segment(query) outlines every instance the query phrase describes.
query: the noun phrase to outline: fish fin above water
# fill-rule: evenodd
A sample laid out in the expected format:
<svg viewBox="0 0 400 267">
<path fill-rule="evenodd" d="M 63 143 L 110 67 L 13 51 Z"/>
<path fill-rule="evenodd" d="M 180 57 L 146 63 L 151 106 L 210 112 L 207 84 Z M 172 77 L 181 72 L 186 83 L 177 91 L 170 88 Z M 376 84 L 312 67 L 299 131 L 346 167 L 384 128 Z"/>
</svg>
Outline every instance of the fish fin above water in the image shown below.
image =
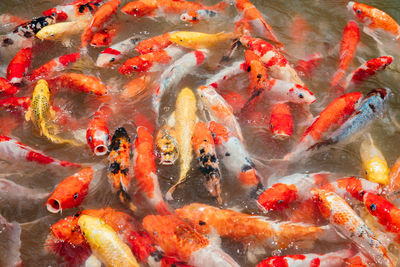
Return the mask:
<svg viewBox="0 0 400 267">
<path fill-rule="evenodd" d="M 374 30 L 367 26 L 364 26 L 363 28 L 363 32 L 368 35 L 372 37 L 379 45 L 383 45 L 382 41 L 380 40 L 384 37 L 382 32 L 375 30 Z"/>
</svg>

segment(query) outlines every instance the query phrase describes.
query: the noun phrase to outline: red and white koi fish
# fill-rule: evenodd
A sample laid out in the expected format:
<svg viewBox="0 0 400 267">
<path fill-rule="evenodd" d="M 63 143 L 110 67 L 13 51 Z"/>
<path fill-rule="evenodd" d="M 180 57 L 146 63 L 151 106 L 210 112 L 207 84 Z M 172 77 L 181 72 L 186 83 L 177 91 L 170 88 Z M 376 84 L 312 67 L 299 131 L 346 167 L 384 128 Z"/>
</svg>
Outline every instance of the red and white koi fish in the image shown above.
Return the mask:
<svg viewBox="0 0 400 267">
<path fill-rule="evenodd" d="M 239 139 L 226 127 L 213 121 L 209 122 L 209 129 L 212 133 L 219 157 L 221 161 L 229 172 L 236 176 L 240 183 L 245 189 L 249 190 L 252 197 L 254 193 L 257 197 L 258 191 L 262 190 L 263 186 L 259 176 L 255 168 L 255 164 L 251 160 L 250 156 Z"/>
<path fill-rule="evenodd" d="M 108 23 L 114 13 L 116 13 L 118 7 L 120 3 L 120 0 L 111 0 L 101 6 L 94 14 L 92 19 L 88 25 L 85 29 L 81 36 L 81 48 L 86 48 L 88 44 L 91 40 L 93 38 L 94 34 L 103 29 L 106 23 Z"/>
<path fill-rule="evenodd" d="M 108 151 L 108 147 L 110 143 L 110 137 L 109 130 L 107 125 L 107 121 L 109 117 L 113 113 L 111 109 L 105 105 L 101 105 L 98 109 L 90 118 L 88 126 L 86 133 L 86 137 L 88 145 L 96 156 L 100 156 L 105 155 Z"/>
<path fill-rule="evenodd" d="M 172 43 L 170 39 L 170 34 L 168 31 L 167 33 L 149 38 L 141 41 L 136 47 L 135 50 L 140 54 L 144 54 L 152 52 L 158 51 L 167 47 L 172 44 Z"/>
<path fill-rule="evenodd" d="M 392 36 L 398 40 L 400 37 L 400 25 L 389 15 L 381 10 L 365 4 L 351 1 L 347 5 L 347 7 L 364 26 L 363 31 L 367 34 L 374 38 L 378 43 L 382 44 L 382 43 L 378 36 L 379 31 L 385 32 Z"/>
<path fill-rule="evenodd" d="M 7 79 L 13 84 L 20 83 L 27 72 L 31 64 L 32 56 L 32 48 L 28 47 L 29 48 L 24 48 L 19 51 L 14 57 L 9 64 L 7 68 Z"/>
<path fill-rule="evenodd" d="M 117 63 L 120 60 L 126 55 L 135 49 L 135 48 L 143 38 L 143 37 L 139 35 L 135 35 L 127 39 L 117 43 L 107 48 L 101 52 L 100 53 L 96 61 L 96 66 L 100 67 L 104 67 L 108 66 L 113 63 Z"/>
<path fill-rule="evenodd" d="M 166 255 L 174 257 L 184 261 L 193 266 L 226 267 L 239 267 L 239 265 L 227 254 L 218 247 L 210 243 L 208 239 L 196 231 L 187 223 L 181 220 L 177 217 L 173 215 L 166 216 L 148 215 L 143 220 L 143 226 L 154 240 L 157 242 L 164 251 Z"/>
<path fill-rule="evenodd" d="M 90 166 L 89 168 L 85 168 L 74 174 L 66 178 L 58 184 L 53 192 L 46 202 L 45 204 L 49 212 L 54 213 L 62 212 L 62 210 L 74 208 L 80 205 L 87 195 L 89 191 L 89 186 L 91 182 L 93 177 L 94 171 Z"/>
<path fill-rule="evenodd" d="M 304 202 L 312 197 L 310 193 L 312 188 L 317 188 L 328 182 L 329 173 L 323 173 L 303 174 L 297 173 L 274 180 L 265 190 L 258 198 L 258 204 L 263 210 L 270 211 L 274 211 L 287 209 L 289 205 L 295 202 Z"/>
<path fill-rule="evenodd" d="M 140 126 L 137 129 L 137 135 L 134 144 L 134 178 L 137 183 L 138 189 L 144 196 L 151 206 L 157 210 L 159 214 L 164 215 L 172 214 L 169 207 L 163 199 L 158 180 L 155 160 L 154 145 L 153 137 L 146 127 Z"/>
<path fill-rule="evenodd" d="M 31 97 L 7 97 L 9 98 L 0 99 L 0 107 L 12 111 L 18 110 L 22 111 L 26 111 L 29 108 L 30 104 Z"/>
<path fill-rule="evenodd" d="M 64 73 L 48 81 L 51 88 L 68 88 L 87 93 L 93 94 L 98 96 L 102 96 L 107 94 L 107 88 L 101 81 L 101 80 L 93 76 L 89 76 L 84 74 L 74 73 Z"/>
<path fill-rule="evenodd" d="M 359 30 L 356 21 L 350 20 L 344 29 L 342 39 L 340 43 L 339 61 L 339 65 L 338 69 L 333 76 L 331 83 L 331 88 L 336 87 L 343 78 L 347 69 L 353 58 L 355 54 L 358 44 L 360 40 L 360 35 Z"/>
<path fill-rule="evenodd" d="M 293 133 L 293 127 L 294 125 L 290 107 L 287 103 L 279 103 L 273 105 L 270 110 L 269 128 L 274 138 L 275 137 L 281 139 L 290 137 Z"/>
<path fill-rule="evenodd" d="M 347 203 L 345 200 L 335 193 L 326 190 L 318 189 L 312 189 L 313 197 L 314 201 L 318 206 L 323 216 L 330 221 L 331 224 L 342 234 L 358 246 L 362 252 L 366 254 L 379 264 L 385 266 L 395 266 L 390 258 L 384 245 L 377 239 L 375 234 L 355 212 Z"/>
<path fill-rule="evenodd" d="M 115 23 L 108 26 L 104 29 L 96 33 L 93 37 L 90 42 L 90 45 L 94 47 L 104 47 L 109 45 L 112 41 L 115 36 L 120 29 L 121 25 L 119 23 Z"/>
<path fill-rule="evenodd" d="M 337 98 L 330 103 L 319 115 L 312 124 L 312 125 L 307 128 L 301 137 L 299 142 L 296 146 L 293 151 L 288 154 L 283 158 L 286 160 L 291 160 L 298 157 L 310 147 L 318 142 L 323 137 L 329 132 L 333 130 L 343 124 L 354 112 L 360 102 L 363 95 L 358 92 L 353 92 L 355 93 L 350 93 Z"/>
<path fill-rule="evenodd" d="M 310 55 L 309 55 L 302 59 L 297 62 L 294 68 L 300 77 L 304 77 L 310 79 L 312 76 L 314 71 L 319 65 L 322 62 L 323 56 L 320 52 L 317 52 Z"/>
<path fill-rule="evenodd" d="M 219 16 L 219 12 L 215 10 L 207 9 L 201 9 L 199 10 L 191 10 L 181 15 L 180 18 L 181 21 L 190 22 L 194 24 L 199 22 L 200 21 L 210 21 L 210 20 Z"/>
<path fill-rule="evenodd" d="M 0 138 L 0 156 L 3 160 L 12 161 L 17 161 L 22 160 L 34 162 L 45 165 L 50 164 L 65 167 L 81 167 L 80 164 L 73 163 L 66 161 L 61 161 L 57 159 L 52 158 L 46 155 L 42 152 L 34 149 L 19 142 L 9 137 L 1 135 Z"/>
<path fill-rule="evenodd" d="M 75 62 L 80 58 L 80 55 L 77 51 L 76 53 L 64 55 L 56 58 L 46 63 L 40 67 L 32 71 L 32 73 L 28 75 L 28 79 L 31 81 L 35 81 L 40 79 L 44 79 L 57 73 L 63 71 L 68 68 L 69 65 Z"/>
<path fill-rule="evenodd" d="M 2 77 L 0 77 L 0 96 L 11 96 L 16 94 L 19 90 L 18 88 L 13 85 L 6 79 Z"/>
<path fill-rule="evenodd" d="M 186 54 L 169 66 L 161 75 L 158 81 L 158 86 L 156 90 L 153 94 L 152 99 L 153 108 L 156 113 L 158 117 L 161 100 L 164 93 L 179 82 L 183 77 L 192 72 L 195 68 L 203 63 L 208 56 L 208 50 L 196 50 Z"/>
<path fill-rule="evenodd" d="M 165 65 L 170 64 L 175 61 L 179 58 L 184 54 L 185 50 L 179 47 L 175 46 L 169 46 L 167 48 L 153 52 L 152 52 L 134 57 L 126 61 L 119 69 L 119 73 L 126 75 L 132 74 L 134 72 L 156 72 L 161 70 L 165 68 Z"/>
<path fill-rule="evenodd" d="M 54 7 L 43 12 L 43 15 L 46 16 L 55 15 L 57 22 L 71 21 L 82 20 L 80 19 L 87 20 L 92 17 L 92 13 L 96 11 L 102 2 L 102 0 L 77 0 L 69 4 L 59 5 Z"/>
<path fill-rule="evenodd" d="M 307 267 L 305 266 L 314 267 L 337 267 L 344 266 L 345 260 L 354 255 L 354 252 L 350 249 L 345 249 L 325 254 L 301 254 L 295 255 L 277 256 L 273 256 L 266 259 L 260 262 L 256 267 L 271 267 L 280 266 L 303 267 Z"/>
</svg>

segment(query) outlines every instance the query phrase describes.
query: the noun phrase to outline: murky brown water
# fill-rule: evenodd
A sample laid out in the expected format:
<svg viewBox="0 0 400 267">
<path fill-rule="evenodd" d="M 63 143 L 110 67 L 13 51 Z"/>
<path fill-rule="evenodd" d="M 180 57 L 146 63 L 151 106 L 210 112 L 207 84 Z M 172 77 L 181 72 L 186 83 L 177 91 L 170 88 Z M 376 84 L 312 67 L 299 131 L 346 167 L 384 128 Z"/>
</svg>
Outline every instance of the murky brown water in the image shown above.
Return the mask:
<svg viewBox="0 0 400 267">
<path fill-rule="evenodd" d="M 285 44 L 294 61 L 304 56 L 319 51 L 326 57 L 311 79 L 306 80 L 306 84 L 318 96 L 318 101 L 311 105 L 312 113 L 316 116 L 326 105 L 323 99 L 328 90 L 331 77 L 337 67 L 338 50 L 334 47 L 339 43 L 343 29 L 349 19 L 354 19 L 346 8 L 347 1 L 334 0 L 252 1 L 266 17 L 281 41 Z M 43 245 L 51 224 L 64 217 L 75 213 L 76 209 L 65 211 L 61 214 L 49 214 L 41 201 L 25 203 L 4 203 L 0 201 L 0 213 L 10 221 L 22 222 L 22 257 L 24 266 L 62 266 L 55 257 L 44 250 Z M 124 23 L 115 43 L 137 33 L 153 36 L 169 31 L 187 29 L 212 33 L 233 30 L 235 13 L 234 8 L 230 8 L 226 16 L 211 23 L 201 23 L 191 26 L 177 20 L 141 18 L 137 19 L 118 13 L 118 20 Z M 359 155 L 359 141 L 349 145 L 328 150 L 291 166 L 291 172 L 329 171 L 347 175 L 361 175 L 361 167 Z M 24 143 L 41 150 L 54 157 L 75 162 L 104 164 L 103 158 L 93 156 L 88 146 L 76 147 L 52 145 L 43 138 L 33 135 L 32 123 L 23 122 L 22 114 L 0 111 L 0 119 L 10 116 L 21 124 L 10 134 Z M 1 162 L 0 178 L 3 176 L 19 184 L 49 193 L 62 179 L 73 173 L 72 170 L 54 167 L 46 167 L 20 162 Z M 148 99 L 138 103 L 128 100 L 119 99 L 118 94 L 128 79 L 120 74 L 116 69 L 101 69 L 93 67 L 82 72 L 100 77 L 104 83 L 110 87 L 114 102 L 123 110 L 109 122 L 110 133 L 120 126 L 125 126 L 132 138 L 135 134 L 133 118 L 135 113 L 150 114 L 150 103 Z M 254 157 L 266 159 L 282 157 L 298 139 L 299 131 L 288 141 L 280 141 L 272 139 L 269 134 L 255 135 L 252 127 L 242 121 L 247 148 Z M 216 201 L 207 194 L 200 179 L 200 174 L 194 161 L 187 180 L 175 193 L 171 206 L 177 208 L 192 202 L 199 202 L 217 205 Z M 79 120 L 80 126 L 74 130 L 86 129 L 88 116 L 96 110 L 99 103 L 95 97 L 77 93 L 60 93 L 55 97 L 54 103 L 69 111 Z M 400 142 L 400 133 L 386 117 L 374 123 L 370 130 L 376 145 L 383 153 L 391 166 L 400 154 L 397 144 Z M 0 1 L 0 14 L 8 13 L 27 18 L 41 15 L 41 12 L 64 1 L 24 0 Z M 393 96 L 390 101 L 389 110 L 396 116 L 400 107 L 399 71 L 386 70 L 356 89 L 366 93 L 374 87 L 388 87 L 392 89 Z M 237 207 L 243 211 L 260 213 L 248 200 L 222 166 L 223 180 L 223 198 L 225 207 Z M 111 192 L 105 171 L 102 172 L 102 185 L 87 198 L 81 208 L 99 208 L 108 205 L 123 209 Z M 75 52 L 79 42 L 75 40 L 74 46 L 70 48 L 62 47 L 60 43 L 42 42 L 35 51 L 32 69 L 37 67 L 57 56 Z M 185 86 L 193 88 L 201 84 L 214 72 L 219 58 L 216 52 L 214 57 L 195 74 L 187 76 L 176 88 L 176 92 Z M 375 43 L 370 37 L 361 33 L 361 43 L 350 69 L 354 69 L 364 61 L 382 55 Z M 311 30 L 304 44 L 294 44 L 290 35 L 291 21 L 298 13 L 311 25 Z M 396 0 L 377 1 L 364 1 L 391 14 L 396 20 L 400 22 L 400 1 Z M 255 266 L 246 260 L 245 252 L 239 244 L 223 240 L 223 248 L 244 266 Z M 160 183 L 164 193 L 172 184 L 179 171 L 174 167 L 159 166 Z M 246 74 L 224 84 L 224 91 L 246 91 Z M 173 110 L 176 94 L 172 94 L 164 100 L 162 116 L 166 116 Z M 393 68 L 399 70 L 400 50 L 385 48 L 394 57 Z M 328 244 L 318 244 L 311 252 L 323 252 L 336 248 Z M 270 170 L 268 166 L 258 166 L 265 178 L 269 176 Z M 90 48 L 90 55 L 95 60 L 102 49 Z M 0 62 L 3 77 L 9 59 L 3 58 Z M 218 1 L 203 1 L 208 5 Z M 22 90 L 21 95 L 27 95 L 28 90 Z M 298 249 L 297 253 L 311 251 Z M 238 53 L 237 58 L 242 57 L 244 53 Z M 64 127 L 63 131 L 70 131 L 69 127 Z M 327 50 L 335 51 L 328 56 Z M 221 53 L 228 47 L 221 48 Z M 143 210 L 142 215 L 147 213 Z"/>
</svg>

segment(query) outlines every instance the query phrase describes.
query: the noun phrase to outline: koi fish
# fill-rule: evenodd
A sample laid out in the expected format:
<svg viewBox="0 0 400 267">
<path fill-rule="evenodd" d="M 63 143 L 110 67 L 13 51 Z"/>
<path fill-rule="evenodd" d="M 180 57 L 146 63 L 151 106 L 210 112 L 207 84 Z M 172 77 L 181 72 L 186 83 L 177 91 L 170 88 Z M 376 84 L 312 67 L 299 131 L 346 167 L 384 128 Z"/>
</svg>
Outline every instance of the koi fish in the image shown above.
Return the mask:
<svg viewBox="0 0 400 267">
<path fill-rule="evenodd" d="M 154 146 L 153 142 L 153 138 L 150 132 L 144 126 L 139 126 L 137 129 L 137 135 L 134 144 L 134 177 L 137 182 L 138 189 L 145 197 L 148 202 L 157 210 L 159 214 L 164 215 L 172 214 L 171 213 L 169 206 L 164 202 L 160 188 L 158 180 L 156 167 L 155 162 Z"/>
<path fill-rule="evenodd" d="M 79 34 L 85 29 L 89 22 L 86 20 L 78 20 L 71 22 L 63 22 L 50 25 L 45 27 L 39 31 L 36 35 L 36 37 L 42 40 L 56 41 L 60 41 L 64 46 L 69 47 L 72 45 L 71 40 L 72 36 Z"/>
<path fill-rule="evenodd" d="M 166 216 L 152 215 L 148 215 L 143 220 L 143 226 L 150 235 L 160 246 L 165 252 L 169 256 L 175 257 L 184 261 L 193 266 L 203 266 L 218 267 L 239 266 L 232 258 L 218 247 L 211 244 L 209 240 L 199 233 L 194 230 L 190 225 L 173 215 Z"/>
<path fill-rule="evenodd" d="M 78 221 L 78 224 L 94 255 L 107 267 L 117 266 L 132 267 L 139 267 L 139 266 L 128 245 L 122 241 L 114 230 L 101 219 L 87 215 L 81 215 Z"/>
<path fill-rule="evenodd" d="M 20 50 L 14 57 L 9 64 L 7 68 L 7 80 L 8 80 L 13 84 L 20 83 L 27 72 L 31 64 L 32 56 L 32 48 L 28 47 Z"/>
<path fill-rule="evenodd" d="M 87 20 L 92 17 L 92 13 L 96 11 L 101 4 L 102 0 L 77 0 L 69 4 L 59 5 L 54 7 L 43 12 L 43 16 L 48 16 L 52 15 L 56 17 L 57 22 L 72 21 L 83 20 Z"/>
<path fill-rule="evenodd" d="M 360 40 L 360 36 L 359 29 L 355 21 L 351 20 L 345 27 L 343 31 L 343 36 L 340 44 L 339 61 L 339 65 L 338 69 L 333 76 L 331 83 L 331 89 L 338 85 L 343 78 L 347 69 L 353 58 L 357 48 L 357 46 Z"/>
<path fill-rule="evenodd" d="M 159 160 L 159 164 L 164 165 L 172 165 L 179 157 L 178 144 L 176 140 L 176 131 L 167 122 L 157 133 L 155 141 L 156 145 L 156 154 Z M 170 118 L 174 120 L 174 114 L 172 114 Z"/>
<path fill-rule="evenodd" d="M 2 229 L 2 233 L 0 237 L 0 249 L 5 253 L 0 258 L 0 266 L 21 266 L 22 262 L 20 250 L 21 248 L 21 228 L 19 223 L 15 222 L 9 222 L 0 214 L 0 228 Z"/>
<path fill-rule="evenodd" d="M 291 112 L 289 105 L 285 103 L 280 103 L 273 105 L 271 109 L 270 110 L 270 115 L 269 126 L 270 130 L 274 137 L 281 139 L 290 137 L 293 133 L 293 120 L 290 110 Z"/>
<path fill-rule="evenodd" d="M 178 83 L 183 77 L 192 72 L 195 68 L 203 63 L 208 56 L 208 50 L 196 50 L 186 54 L 169 66 L 161 75 L 157 83 L 159 86 L 153 94 L 152 99 L 153 108 L 156 113 L 158 118 L 161 99 L 165 92 Z"/>
<path fill-rule="evenodd" d="M 167 48 L 168 46 L 172 44 L 169 37 L 170 33 L 168 31 L 167 33 L 160 35 L 156 36 L 143 40 L 136 46 L 135 51 L 139 53 L 140 54 L 146 54 L 152 52 L 159 51 L 159 50 Z"/>
<path fill-rule="evenodd" d="M 1 159 L 13 162 L 22 160 L 27 161 L 34 162 L 45 165 L 50 164 L 58 166 L 67 167 L 75 167 L 80 168 L 81 166 L 80 164 L 68 162 L 69 161 L 63 161 L 49 157 L 42 152 L 34 149 L 15 140 L 9 137 L 0 134 L 0 157 Z"/>
<path fill-rule="evenodd" d="M 216 154 L 214 141 L 210 131 L 209 130 L 206 123 L 202 122 L 197 122 L 192 139 L 193 150 L 194 150 L 199 164 L 200 170 L 204 177 L 204 183 L 207 190 L 211 196 L 216 197 L 219 204 L 223 203 L 222 202 L 221 193 L 221 187 L 220 183 L 221 177 L 221 172 L 220 172 L 218 159 Z"/>
<path fill-rule="evenodd" d="M 246 50 L 245 55 L 245 62 L 248 67 L 247 70 L 249 74 L 249 87 L 248 89 L 249 95 L 255 95 L 255 94 L 259 95 L 263 94 L 261 93 L 266 90 L 269 84 L 267 80 L 268 79 L 268 75 L 267 70 L 263 65 L 260 60 L 260 59 L 254 52 L 250 50 Z"/>
<path fill-rule="evenodd" d="M 345 260 L 345 266 L 360 267 L 364 267 L 373 266 L 374 262 L 369 258 L 364 255 L 363 253 L 359 252 L 358 253 L 351 257 Z"/>
<path fill-rule="evenodd" d="M 18 88 L 13 85 L 6 79 L 2 77 L 0 77 L 0 96 L 11 96 L 16 94 L 19 90 Z"/>
<path fill-rule="evenodd" d="M 323 55 L 321 53 L 317 52 L 312 54 L 311 54 L 300 60 L 296 63 L 294 68 L 300 77 L 304 77 L 310 79 L 312 76 L 315 70 L 319 65 L 323 59 Z"/>
<path fill-rule="evenodd" d="M 124 56 L 135 49 L 141 40 L 143 40 L 143 37 L 139 35 L 135 35 L 131 37 L 115 44 L 106 49 L 101 52 L 100 53 L 96 61 L 96 66 L 101 67 L 105 67 L 110 65 L 111 64 L 116 63 L 121 60 Z"/>
<path fill-rule="evenodd" d="M 48 199 L 45 204 L 49 212 L 54 213 L 62 212 L 62 210 L 69 209 L 76 207 L 80 205 L 87 195 L 89 191 L 89 185 L 92 180 L 94 172 L 92 168 L 88 167 L 90 168 L 85 168 L 78 172 L 66 178 L 58 184 L 54 191 Z"/>
<path fill-rule="evenodd" d="M 110 147 L 109 148 L 110 153 L 108 157 L 109 165 L 109 171 L 108 175 L 109 179 L 112 183 L 113 187 L 117 192 L 117 195 L 122 203 L 126 205 L 134 212 L 136 211 L 136 207 L 132 202 L 129 192 L 131 186 L 132 174 L 132 168 L 130 164 L 131 152 L 131 143 L 129 135 L 123 127 L 119 127 L 115 132 L 112 138 Z"/>
<path fill-rule="evenodd" d="M 100 31 L 95 34 L 94 35 L 90 42 L 90 45 L 94 47 L 103 47 L 107 46 L 111 43 L 117 32 L 118 32 L 120 28 L 120 24 L 117 23 L 115 24 L 110 25 L 104 29 Z"/>
<path fill-rule="evenodd" d="M 311 189 L 320 187 L 324 184 L 328 182 L 329 173 L 318 173 L 306 174 L 296 173 L 291 175 L 274 180 L 273 184 L 269 185 L 262 194 L 259 195 L 257 202 L 259 206 L 262 210 L 269 211 L 274 211 L 287 209 L 289 205 L 295 202 L 303 202 L 311 198 L 310 193 Z"/>
<path fill-rule="evenodd" d="M 352 12 L 356 16 L 357 20 L 364 24 L 363 32 L 375 39 L 378 43 L 382 44 L 378 36 L 378 31 L 382 31 L 387 33 L 393 36 L 394 38 L 399 39 L 400 35 L 400 27 L 398 23 L 389 15 L 381 10 L 365 4 L 352 1 L 350 1 L 347 5 L 348 10 Z"/>
<path fill-rule="evenodd" d="M 391 93 L 391 90 L 386 88 L 378 88 L 380 89 L 375 89 L 368 93 L 366 97 L 350 118 L 346 121 L 335 131 L 331 135 L 327 140 L 317 143 L 307 149 L 312 150 L 319 147 L 337 143 L 340 142 L 349 141 L 350 137 L 355 138 L 361 131 L 367 127 L 382 114 L 387 103 L 389 97 Z"/>
<path fill-rule="evenodd" d="M 215 10 L 205 9 L 202 9 L 198 10 L 191 10 L 181 15 L 180 18 L 181 21 L 190 22 L 194 24 L 204 20 L 208 21 L 213 18 L 218 17 L 219 13 Z"/>
<path fill-rule="evenodd" d="M 121 1 L 117 0 L 110 0 L 104 4 L 94 13 L 93 17 L 90 22 L 84 30 L 81 36 L 81 48 L 86 48 L 88 44 L 93 37 L 95 33 L 101 30 L 110 19 L 114 13 L 116 13 L 118 7 Z"/>
<path fill-rule="evenodd" d="M 236 0 L 232 2 L 234 2 L 238 11 L 242 16 L 243 18 L 247 20 L 256 34 L 262 36 L 268 40 L 270 40 L 277 44 L 279 49 L 283 50 L 283 45 L 276 36 L 273 31 L 271 26 L 267 23 L 263 16 L 260 12 L 250 1 L 246 0 Z"/>
<path fill-rule="evenodd" d="M 104 155 L 108 152 L 108 148 L 110 141 L 110 136 L 107 124 L 108 117 L 112 114 L 112 110 L 106 106 L 101 105 L 98 109 L 90 118 L 86 133 L 87 142 L 89 146 L 95 155 L 100 156 Z"/>
<path fill-rule="evenodd" d="M 165 65 L 175 61 L 184 54 L 184 50 L 178 47 L 171 46 L 164 49 L 137 56 L 132 58 L 128 60 L 119 68 L 119 72 L 124 75 L 128 75 L 134 72 L 156 72 L 162 70 L 165 66 Z"/>
<path fill-rule="evenodd" d="M 169 34 L 169 38 L 171 42 L 189 49 L 201 49 L 213 47 L 219 43 L 235 38 L 233 33 L 226 33 L 222 32 L 214 34 L 209 34 L 200 32 L 180 31 L 176 31 L 178 32 L 173 32 Z"/>
<path fill-rule="evenodd" d="M 64 73 L 48 81 L 51 87 L 61 88 L 68 88 L 87 93 L 93 94 L 98 96 L 102 96 L 107 94 L 107 88 L 101 81 L 101 80 L 93 76 L 89 76 L 84 74 L 74 73 Z"/>
<path fill-rule="evenodd" d="M 376 238 L 375 234 L 362 220 L 347 203 L 347 202 L 335 193 L 320 189 L 312 189 L 313 197 L 314 201 L 318 206 L 323 216 L 330 221 L 331 224 L 343 235 L 348 238 L 359 247 L 362 252 L 370 256 L 376 263 L 386 266 L 395 266 L 387 254 L 386 248 Z"/>
<path fill-rule="evenodd" d="M 233 113 L 237 114 L 238 113 L 241 111 L 246 101 L 242 95 L 242 94 L 233 91 L 221 95 L 228 104 L 232 107 L 233 111 Z"/>
<path fill-rule="evenodd" d="M 250 160 L 252 159 L 238 138 L 226 127 L 213 121 L 211 121 L 208 126 L 213 135 L 214 141 L 221 161 L 231 174 L 236 176 L 242 186 L 249 191 L 251 196 L 257 196 L 259 191 L 262 190 L 263 186 L 257 173 L 255 168 L 255 164 Z"/>
<path fill-rule="evenodd" d="M 261 216 L 255 216 L 234 211 L 227 209 L 222 209 L 204 204 L 194 203 L 174 211 L 178 217 L 189 222 L 197 233 L 206 234 L 211 234 L 213 229 L 222 237 L 227 237 L 235 241 L 250 242 L 263 245 L 266 247 L 274 249 L 284 249 L 291 245 L 292 242 L 323 240 L 339 241 L 341 239 L 336 233 L 334 229 L 329 226 L 313 226 L 301 223 L 299 224 L 288 222 L 279 222 L 273 221 Z"/>
<path fill-rule="evenodd" d="M 337 98 L 330 103 L 319 115 L 312 124 L 305 131 L 301 137 L 299 142 L 291 153 L 287 154 L 284 158 L 286 160 L 290 160 L 296 158 L 306 151 L 310 147 L 319 141 L 324 136 L 329 132 L 333 130 L 344 123 L 355 111 L 359 104 L 363 96 L 362 93 L 356 92 L 352 93 L 349 93 Z"/>
<path fill-rule="evenodd" d="M 0 107 L 2 107 L 8 110 L 13 110 L 11 111 L 17 110 L 21 110 L 25 111 L 29 108 L 30 104 L 30 97 L 7 97 L 9 98 L 0 99 Z"/>
<path fill-rule="evenodd" d="M 25 115 L 25 121 L 30 121 L 31 120 L 34 125 L 39 131 L 40 135 L 42 135 L 52 142 L 59 144 L 68 143 L 66 144 L 78 145 L 76 141 L 62 138 L 54 134 L 56 130 L 56 125 L 52 121 L 55 117 L 55 112 L 51 105 L 51 94 L 46 80 L 40 79 L 37 83 L 34 89 L 31 100 L 30 106 L 27 111 Z"/>
<path fill-rule="evenodd" d="M 37 80 L 46 78 L 64 70 L 68 68 L 68 64 L 69 65 L 75 62 L 80 58 L 80 54 L 77 52 L 78 53 L 69 54 L 58 57 L 46 63 L 40 67 L 34 70 L 28 75 L 28 79 L 31 81 L 35 81 Z"/>
<path fill-rule="evenodd" d="M 189 170 L 192 159 L 192 149 L 191 140 L 194 133 L 195 125 L 197 117 L 196 114 L 197 107 L 196 106 L 196 99 L 194 94 L 191 89 L 186 87 L 179 93 L 176 101 L 175 114 L 175 120 L 176 122 L 174 127 L 176 131 L 179 155 L 180 171 L 178 180 L 168 191 L 166 195 L 167 200 L 172 200 L 172 195 L 178 185 L 182 183 L 186 180 L 186 176 Z"/>
<path fill-rule="evenodd" d="M 370 181 L 386 185 L 389 183 L 389 174 L 390 170 L 386 161 L 381 151 L 375 146 L 372 138 L 369 133 L 367 138 L 363 141 L 360 147 L 360 153 L 364 172 L 366 179 L 370 180 Z"/>
<path fill-rule="evenodd" d="M 384 70 L 387 66 L 391 64 L 393 57 L 389 56 L 384 56 L 376 58 L 375 58 L 368 61 L 359 67 L 352 73 L 346 78 L 346 81 L 344 85 L 345 90 L 349 88 L 353 88 L 354 86 L 359 85 L 364 81 L 374 75 L 379 71 L 380 71 Z"/>
<path fill-rule="evenodd" d="M 150 74 L 144 74 L 132 80 L 131 80 L 126 84 L 125 85 L 123 90 L 120 96 L 124 99 L 135 99 L 135 101 L 139 101 L 143 98 L 151 94 L 151 91 L 147 89 L 149 89 L 150 80 L 151 80 Z"/>
<path fill-rule="evenodd" d="M 260 262 L 256 267 L 271 267 L 280 265 L 287 266 L 319 266 L 323 267 L 324 266 L 336 267 L 344 266 L 345 261 L 349 258 L 355 254 L 351 249 L 346 249 L 324 254 L 301 254 L 295 255 L 277 256 L 273 256 L 266 259 Z"/>
<path fill-rule="evenodd" d="M 212 10 L 222 10 L 226 8 L 228 4 L 223 1 L 213 6 L 205 6 L 199 3 L 180 0 L 179 1 L 173 0 L 156 1 L 154 0 L 141 0 L 130 2 L 120 9 L 122 12 L 136 17 L 151 16 L 164 16 L 172 14 L 181 14 L 188 11 L 205 9 Z"/>
</svg>

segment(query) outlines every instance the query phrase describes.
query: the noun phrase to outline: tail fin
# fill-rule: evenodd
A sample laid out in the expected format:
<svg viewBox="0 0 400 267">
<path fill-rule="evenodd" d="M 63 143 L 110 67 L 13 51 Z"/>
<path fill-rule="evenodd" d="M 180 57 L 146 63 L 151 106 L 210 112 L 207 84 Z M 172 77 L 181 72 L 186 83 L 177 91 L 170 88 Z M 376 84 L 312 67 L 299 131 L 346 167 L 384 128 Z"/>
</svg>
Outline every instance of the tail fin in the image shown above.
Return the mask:
<svg viewBox="0 0 400 267">
<path fill-rule="evenodd" d="M 48 125 L 46 125 L 45 121 L 40 122 L 40 126 L 41 134 L 51 141 L 52 142 L 58 144 L 63 144 L 65 143 L 70 144 L 75 146 L 79 146 L 80 144 L 75 141 L 76 140 L 65 139 L 61 137 L 55 135 L 51 133 L 48 129 Z"/>
<path fill-rule="evenodd" d="M 236 51 L 239 46 L 240 48 L 241 43 L 239 39 L 237 38 L 232 41 L 231 47 L 227 54 L 226 54 L 221 58 L 220 63 L 227 62 L 231 60 Z"/>
</svg>

